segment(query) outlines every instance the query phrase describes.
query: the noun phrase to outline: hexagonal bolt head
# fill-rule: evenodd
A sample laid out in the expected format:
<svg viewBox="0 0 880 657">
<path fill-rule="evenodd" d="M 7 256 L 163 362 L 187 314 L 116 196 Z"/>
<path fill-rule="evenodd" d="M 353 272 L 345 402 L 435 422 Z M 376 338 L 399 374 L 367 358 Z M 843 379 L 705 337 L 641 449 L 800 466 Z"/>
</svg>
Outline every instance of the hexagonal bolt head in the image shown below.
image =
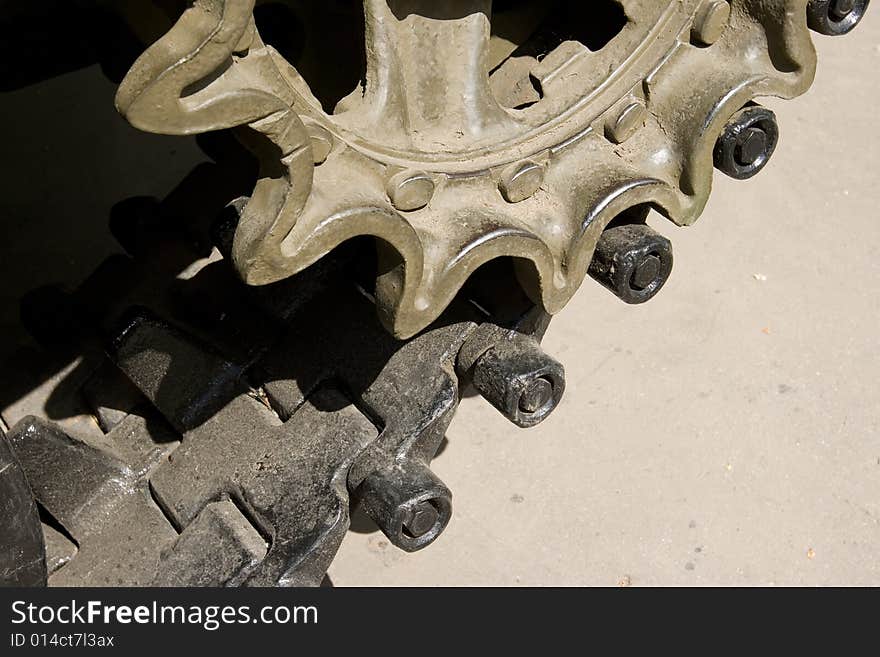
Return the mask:
<svg viewBox="0 0 880 657">
<path fill-rule="evenodd" d="M 722 0 L 706 0 L 696 15 L 691 34 L 692 41 L 705 46 L 713 45 L 722 35 L 729 22 L 731 11 L 729 2 Z"/>
<path fill-rule="evenodd" d="M 651 254 L 638 263 L 630 281 L 632 289 L 639 291 L 643 290 L 651 286 L 660 276 L 663 266 L 662 261 L 658 255 Z"/>
<path fill-rule="evenodd" d="M 429 500 L 420 503 L 408 511 L 405 516 L 403 522 L 403 530 L 410 536 L 414 538 L 418 538 L 427 534 L 434 528 L 438 521 L 440 516 L 438 509 Z"/>
<path fill-rule="evenodd" d="M 750 127 L 742 133 L 737 142 L 734 154 L 739 165 L 747 167 L 752 165 L 767 153 L 768 145 L 768 136 L 766 132 L 759 127 Z"/>
<path fill-rule="evenodd" d="M 741 180 L 751 178 L 763 169 L 769 161 L 778 143 L 779 137 L 778 126 L 774 112 L 757 105 L 750 105 L 737 112 L 726 125 L 716 143 L 714 151 L 714 163 L 716 168 L 730 177 Z"/>
<path fill-rule="evenodd" d="M 598 242 L 589 270 L 590 275 L 626 303 L 639 304 L 648 301 L 658 293 L 670 276 L 673 266 L 673 255 L 671 242 L 646 225 L 634 224 L 613 227 L 605 230 Z"/>
<path fill-rule="evenodd" d="M 851 31 L 857 26 L 864 16 L 871 0 L 810 0 L 807 9 L 808 24 L 811 29 L 821 34 L 832 36 L 838 36 L 846 34 Z"/>
<path fill-rule="evenodd" d="M 451 493 L 427 465 L 419 461 L 407 459 L 385 469 L 374 472 L 367 476 L 356 491 L 356 497 L 360 498 L 363 509 L 380 528 L 392 544 L 408 552 L 419 550 L 430 544 L 443 532 L 451 517 Z"/>
<path fill-rule="evenodd" d="M 537 425 L 549 416 L 561 400 L 565 387 L 564 368 L 560 363 L 545 353 L 535 339 L 517 333 L 514 337 L 500 341 L 481 355 L 475 362 L 471 376 L 473 384 L 480 394 L 518 427 L 527 428 Z"/>
<path fill-rule="evenodd" d="M 537 412 L 550 402 L 553 396 L 553 382 L 545 378 L 538 378 L 533 381 L 527 386 L 520 399 L 519 406 L 520 410 L 528 414 L 533 414 Z"/>
</svg>

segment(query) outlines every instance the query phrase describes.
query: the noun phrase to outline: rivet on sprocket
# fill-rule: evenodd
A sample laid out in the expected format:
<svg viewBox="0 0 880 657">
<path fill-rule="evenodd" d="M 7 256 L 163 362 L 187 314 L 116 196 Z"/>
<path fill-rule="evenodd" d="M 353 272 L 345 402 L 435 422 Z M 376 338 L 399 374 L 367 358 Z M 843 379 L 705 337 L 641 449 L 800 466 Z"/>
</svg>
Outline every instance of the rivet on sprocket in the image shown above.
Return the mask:
<svg viewBox="0 0 880 657">
<path fill-rule="evenodd" d="M 313 156 L 313 161 L 316 166 L 324 163 L 327 159 L 333 147 L 333 138 L 330 132 L 320 126 L 312 124 L 307 126 L 307 130 L 310 138 Z"/>
<path fill-rule="evenodd" d="M 708 46 L 714 44 L 722 35 L 729 22 L 731 11 L 729 2 L 722 0 L 709 0 L 702 5 L 695 18 L 691 34 L 692 40 L 701 45 Z"/>
<path fill-rule="evenodd" d="M 638 127 L 644 124 L 647 116 L 647 110 L 644 104 L 640 101 L 633 101 L 625 106 L 616 118 L 612 120 L 606 125 L 605 132 L 607 138 L 616 144 L 620 144 L 629 139 L 636 131 Z"/>
<path fill-rule="evenodd" d="M 413 170 L 406 170 L 393 175 L 389 180 L 386 187 L 387 195 L 396 209 L 403 212 L 415 211 L 424 207 L 430 202 L 435 190 L 434 180 L 425 172 Z"/>
<path fill-rule="evenodd" d="M 509 166 L 502 173 L 499 188 L 502 195 L 508 203 L 518 203 L 532 197 L 540 188 L 544 180 L 545 170 L 542 165 L 530 160 L 525 160 Z"/>
</svg>

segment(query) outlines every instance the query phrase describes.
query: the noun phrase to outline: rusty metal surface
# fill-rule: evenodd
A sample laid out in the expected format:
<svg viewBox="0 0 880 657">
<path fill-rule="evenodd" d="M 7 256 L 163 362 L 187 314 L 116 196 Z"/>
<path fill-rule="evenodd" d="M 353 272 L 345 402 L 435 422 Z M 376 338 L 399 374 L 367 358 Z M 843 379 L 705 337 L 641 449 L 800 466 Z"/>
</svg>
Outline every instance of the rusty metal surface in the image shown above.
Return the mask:
<svg viewBox="0 0 880 657">
<path fill-rule="evenodd" d="M 234 238 L 233 257 L 240 275 L 251 284 L 268 284 L 300 271 L 355 235 L 375 236 L 382 263 L 376 286 L 377 309 L 384 323 L 399 337 L 410 337 L 436 319 L 472 273 L 483 263 L 505 255 L 517 258 L 517 275 L 533 301 L 556 314 L 582 284 L 603 229 L 628 208 L 649 203 L 680 226 L 697 219 L 710 193 L 714 145 L 732 116 L 757 96 L 794 97 L 811 84 L 816 63 L 807 25 L 807 0 L 710 0 L 540 3 L 479 0 L 443 3 L 403 0 L 291 4 L 301 28 L 298 57 L 289 62 L 273 44 L 263 39 L 253 0 L 197 0 L 135 64 L 118 90 L 117 107 L 137 128 L 181 135 L 235 127 L 261 160 L 261 173 Z M 326 52 L 319 62 L 309 35 L 328 23 L 364 41 L 360 59 L 334 61 Z M 320 88 L 344 66 L 351 66 L 350 89 L 330 107 Z M 809 4 L 813 25 L 819 4 Z"/>
</svg>

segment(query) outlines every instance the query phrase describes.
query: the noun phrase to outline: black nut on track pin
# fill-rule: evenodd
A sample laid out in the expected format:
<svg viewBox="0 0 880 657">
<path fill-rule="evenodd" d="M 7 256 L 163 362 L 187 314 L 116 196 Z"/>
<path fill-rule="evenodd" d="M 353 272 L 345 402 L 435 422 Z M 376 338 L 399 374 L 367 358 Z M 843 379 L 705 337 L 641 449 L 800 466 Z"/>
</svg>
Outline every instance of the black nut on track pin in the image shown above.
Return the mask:
<svg viewBox="0 0 880 657">
<path fill-rule="evenodd" d="M 426 465 L 416 461 L 406 461 L 366 477 L 358 491 L 362 507 L 394 545 L 408 552 L 420 550 L 435 541 L 446 527 L 451 517 L 451 492 Z"/>
<path fill-rule="evenodd" d="M 871 0 L 810 0 L 807 9 L 807 18 L 810 29 L 823 35 L 836 36 L 847 34 L 857 26 L 864 16 Z"/>
<path fill-rule="evenodd" d="M 527 428 L 537 425 L 549 416 L 561 400 L 565 387 L 564 368 L 560 363 L 545 353 L 534 338 L 518 335 L 511 339 L 501 341 L 483 353 L 474 363 L 472 373 L 472 383 L 481 395 L 517 426 Z"/>
<path fill-rule="evenodd" d="M 766 108 L 756 105 L 750 105 L 737 112 L 728 123 L 716 143 L 714 151 L 714 164 L 717 169 L 734 179 L 743 180 L 753 177 L 766 166 L 774 152 L 779 140 L 779 131 L 775 114 Z"/>
<path fill-rule="evenodd" d="M 671 242 L 643 223 L 613 227 L 605 230 L 598 242 L 589 270 L 591 276 L 628 304 L 638 304 L 646 302 L 655 296 L 667 281 L 673 268 L 673 254 Z"/>
</svg>

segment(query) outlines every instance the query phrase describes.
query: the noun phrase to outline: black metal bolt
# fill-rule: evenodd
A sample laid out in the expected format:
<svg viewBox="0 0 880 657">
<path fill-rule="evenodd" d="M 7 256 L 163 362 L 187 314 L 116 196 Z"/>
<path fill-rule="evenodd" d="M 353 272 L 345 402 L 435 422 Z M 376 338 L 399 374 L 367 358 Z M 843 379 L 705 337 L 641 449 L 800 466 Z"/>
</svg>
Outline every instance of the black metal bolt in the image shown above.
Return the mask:
<svg viewBox="0 0 880 657">
<path fill-rule="evenodd" d="M 811 29 L 824 35 L 837 36 L 846 34 L 856 27 L 864 16 L 871 0 L 810 0 L 807 7 L 807 14 L 808 24 Z"/>
<path fill-rule="evenodd" d="M 412 509 L 410 511 L 407 518 L 403 521 L 403 526 L 408 535 L 414 538 L 419 538 L 429 533 L 435 526 L 439 518 L 439 512 L 435 505 L 429 501 L 425 501 L 420 503 Z"/>
<path fill-rule="evenodd" d="M 831 4 L 830 11 L 830 15 L 836 18 L 837 20 L 841 20 L 847 17 L 855 8 L 855 0 L 834 0 Z"/>
<path fill-rule="evenodd" d="M 524 428 L 535 426 L 548 417 L 559 404 L 565 389 L 564 369 L 560 363 L 545 353 L 533 336 L 517 333 L 500 336 L 488 349 L 478 355 L 463 369 L 479 393 L 515 425 Z"/>
<path fill-rule="evenodd" d="M 767 133 L 759 127 L 750 127 L 742 133 L 737 143 L 735 154 L 737 161 L 740 165 L 748 167 L 754 164 L 763 156 L 767 153 L 768 139 Z"/>
<path fill-rule="evenodd" d="M 650 254 L 638 264 L 630 282 L 631 287 L 638 291 L 648 288 L 658 277 L 661 273 L 662 269 L 662 261 L 658 255 Z"/>
<path fill-rule="evenodd" d="M 519 406 L 522 412 L 530 414 L 536 413 L 549 403 L 553 396 L 553 387 L 551 381 L 542 377 L 531 382 L 521 396 Z"/>
<path fill-rule="evenodd" d="M 452 513 L 452 494 L 424 462 L 406 459 L 390 467 L 373 472 L 366 477 L 355 492 L 368 516 L 374 520 L 392 544 L 408 552 L 419 550 L 430 544 L 442 533 L 449 521 Z"/>
<path fill-rule="evenodd" d="M 714 166 L 727 175 L 740 180 L 751 178 L 763 169 L 769 161 L 778 143 L 779 133 L 775 115 L 772 111 L 758 105 L 749 105 L 735 114 L 725 127 L 717 141 L 714 151 Z"/>
<path fill-rule="evenodd" d="M 606 229 L 598 241 L 589 270 L 589 274 L 625 302 L 631 304 L 640 304 L 649 300 L 659 292 L 671 274 L 673 263 L 672 245 L 669 241 L 645 224 L 627 224 Z"/>
</svg>

